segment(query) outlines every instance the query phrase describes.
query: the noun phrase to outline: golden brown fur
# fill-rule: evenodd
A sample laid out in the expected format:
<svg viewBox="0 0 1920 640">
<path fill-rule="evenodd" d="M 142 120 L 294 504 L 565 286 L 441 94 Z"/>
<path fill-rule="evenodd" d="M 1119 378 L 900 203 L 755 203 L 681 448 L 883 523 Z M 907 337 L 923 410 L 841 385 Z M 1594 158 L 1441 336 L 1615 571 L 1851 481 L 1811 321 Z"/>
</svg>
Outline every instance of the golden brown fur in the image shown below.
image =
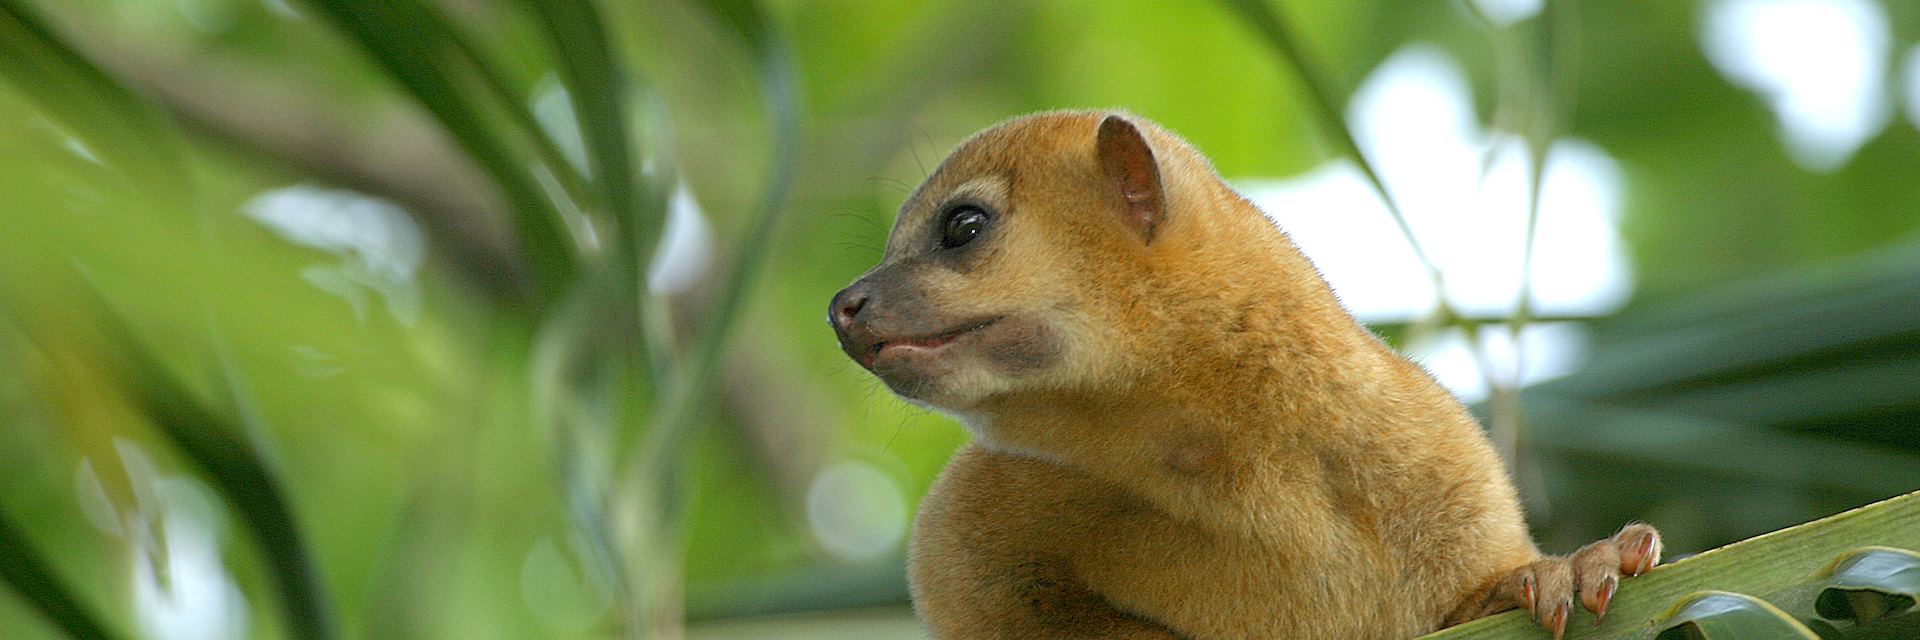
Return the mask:
<svg viewBox="0 0 1920 640">
<path fill-rule="evenodd" d="M 1181 139 L 1139 118 L 1098 112 L 1057 112 L 1017 118 L 963 143 L 904 205 L 882 264 L 836 298 L 832 314 L 846 349 L 902 396 L 959 415 L 977 438 L 956 456 L 924 502 L 913 534 L 910 575 L 916 609 L 937 638 L 1397 638 L 1433 631 L 1447 622 L 1512 607 L 1528 563 L 1546 562 L 1532 543 L 1502 463 L 1465 409 L 1422 370 L 1388 348 L 1346 314 L 1312 265 L 1265 216 L 1221 181 L 1206 160 Z M 934 240 L 965 205 L 993 216 L 976 240 L 952 249 Z M 1558 597 L 1559 584 L 1548 578 L 1545 595 Z"/>
</svg>

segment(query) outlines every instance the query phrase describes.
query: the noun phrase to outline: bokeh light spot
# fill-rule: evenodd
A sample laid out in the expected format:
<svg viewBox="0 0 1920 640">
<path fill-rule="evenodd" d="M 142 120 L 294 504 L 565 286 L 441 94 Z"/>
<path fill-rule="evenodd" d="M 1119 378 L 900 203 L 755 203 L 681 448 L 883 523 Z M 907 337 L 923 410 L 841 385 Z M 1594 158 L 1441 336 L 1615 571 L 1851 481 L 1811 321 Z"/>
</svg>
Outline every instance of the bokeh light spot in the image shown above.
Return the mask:
<svg viewBox="0 0 1920 640">
<path fill-rule="evenodd" d="M 907 521 L 906 499 L 898 483 L 888 474 L 868 463 L 856 461 L 845 461 L 827 467 L 812 481 L 807 498 L 807 510 L 810 527 L 816 539 L 827 551 L 843 559 L 856 561 L 877 558 L 895 549 L 905 534 Z"/>
<path fill-rule="evenodd" d="M 1718 0 L 1707 9 L 1701 40 L 1708 59 L 1733 83 L 1761 95 L 1776 112 L 1790 156 L 1801 167 L 1816 171 L 1831 171 L 1845 164 L 1865 142 L 1881 132 L 1890 118 L 1885 82 L 1890 51 L 1889 25 L 1883 8 L 1869 0 Z"/>
</svg>

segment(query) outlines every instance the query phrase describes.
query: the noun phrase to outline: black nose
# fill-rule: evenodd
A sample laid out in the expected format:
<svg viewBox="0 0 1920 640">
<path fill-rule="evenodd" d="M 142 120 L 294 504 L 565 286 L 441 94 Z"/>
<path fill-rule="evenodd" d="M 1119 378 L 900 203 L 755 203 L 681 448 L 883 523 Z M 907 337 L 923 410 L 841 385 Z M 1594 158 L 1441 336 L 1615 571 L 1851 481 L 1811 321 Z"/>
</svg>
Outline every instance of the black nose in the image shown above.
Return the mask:
<svg viewBox="0 0 1920 640">
<path fill-rule="evenodd" d="M 844 333 L 850 328 L 858 317 L 861 310 L 867 306 L 870 296 L 865 287 L 857 283 L 835 294 L 830 304 L 829 313 L 829 323 L 838 331 Z"/>
</svg>

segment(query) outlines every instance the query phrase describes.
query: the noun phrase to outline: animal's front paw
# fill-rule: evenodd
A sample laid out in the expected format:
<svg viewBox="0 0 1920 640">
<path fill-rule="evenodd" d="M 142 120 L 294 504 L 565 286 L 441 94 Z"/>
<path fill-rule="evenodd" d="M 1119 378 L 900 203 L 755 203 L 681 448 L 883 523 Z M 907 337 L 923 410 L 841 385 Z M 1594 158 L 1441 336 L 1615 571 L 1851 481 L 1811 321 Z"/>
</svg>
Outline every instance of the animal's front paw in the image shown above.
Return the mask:
<svg viewBox="0 0 1920 640">
<path fill-rule="evenodd" d="M 1659 562 L 1661 543 L 1656 529 L 1644 524 L 1631 524 L 1610 538 L 1590 544 L 1567 556 L 1545 558 L 1518 568 L 1501 579 L 1479 600 L 1478 611 L 1470 612 L 1458 621 L 1469 620 L 1514 608 L 1525 609 L 1558 640 L 1563 637 L 1576 594 L 1582 606 L 1599 617 L 1603 617 L 1623 575 L 1632 576 L 1646 572 Z"/>
</svg>

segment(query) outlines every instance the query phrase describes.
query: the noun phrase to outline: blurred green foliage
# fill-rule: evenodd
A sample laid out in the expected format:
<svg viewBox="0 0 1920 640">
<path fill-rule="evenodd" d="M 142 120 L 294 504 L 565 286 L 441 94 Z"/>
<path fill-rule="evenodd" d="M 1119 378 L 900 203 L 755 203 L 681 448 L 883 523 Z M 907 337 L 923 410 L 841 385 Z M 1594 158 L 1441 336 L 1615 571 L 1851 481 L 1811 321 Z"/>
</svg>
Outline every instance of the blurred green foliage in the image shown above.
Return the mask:
<svg viewBox="0 0 1920 640">
<path fill-rule="evenodd" d="M 910 508 L 964 434 L 948 420 L 898 403 L 840 355 L 821 319 L 827 297 L 876 261 L 891 212 L 953 142 L 1011 114 L 1062 107 L 1124 107 L 1185 134 L 1231 179 L 1299 175 L 1342 153 L 1315 114 L 1314 90 L 1338 101 L 1404 44 L 1432 43 L 1464 64 L 1481 118 L 1520 136 L 1572 136 L 1598 144 L 1623 164 L 1636 297 L 1618 316 L 1592 320 L 1593 351 L 1584 370 L 1525 392 L 1524 481 L 1543 491 L 1535 522 L 1548 549 L 1567 549 L 1638 517 L 1661 526 L 1676 551 L 1699 550 L 1920 486 L 1920 126 L 1897 117 L 1836 171 L 1808 172 L 1789 159 L 1765 101 L 1725 80 L 1700 51 L 1701 2 L 1550 2 L 1546 17 L 1494 28 L 1460 1 L 1275 2 L 1318 74 L 1310 88 L 1231 4 L 1072 0 L 606 2 L 178 0 L 5 1 L 0 16 L 0 464 L 0 508 L 84 605 L 121 630 L 141 629 L 135 527 L 164 531 L 168 516 L 131 461 L 150 457 L 158 478 L 208 477 L 146 409 L 130 351 L 147 351 L 280 482 L 344 637 L 600 637 L 648 627 L 627 610 L 649 580 L 685 575 L 684 607 L 698 619 L 905 602 L 898 533 L 862 517 Z M 425 262 L 395 281 L 369 276 L 369 245 L 302 242 L 253 213 L 263 194 L 301 183 L 349 189 L 401 205 L 423 238 Z M 251 637 L 301 636 L 278 615 L 269 548 L 229 509 L 219 509 L 220 567 L 245 597 Z M 686 291 L 642 292 L 648 262 L 682 184 L 711 224 L 711 267 Z M 23 600 L 0 596 L 0 626 L 11 637 L 56 637 Z M 1920 6 L 1882 2 L 1896 53 L 1920 45 Z M 876 501 L 850 515 L 834 511 L 829 475 Z M 1546 94 L 1552 118 L 1502 122 L 1493 116 L 1516 101 L 1537 109 Z M 827 542 L 847 519 L 882 545 Z M 636 548 L 620 546 L 656 518 L 676 522 Z M 670 588 L 639 606 L 669 612 L 680 595 Z M 632 494 L 635 459 L 654 461 L 641 494 Z M 718 349 L 730 315 L 739 321 L 730 349 Z"/>
</svg>

